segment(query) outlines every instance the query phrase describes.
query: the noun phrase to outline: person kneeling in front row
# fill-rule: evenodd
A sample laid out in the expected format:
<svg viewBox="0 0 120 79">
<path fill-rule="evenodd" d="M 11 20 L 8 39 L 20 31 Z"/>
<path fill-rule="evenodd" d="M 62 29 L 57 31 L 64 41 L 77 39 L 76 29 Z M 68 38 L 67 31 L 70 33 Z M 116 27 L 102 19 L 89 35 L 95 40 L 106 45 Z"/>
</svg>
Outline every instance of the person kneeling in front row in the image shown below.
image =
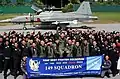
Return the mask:
<svg viewBox="0 0 120 79">
<path fill-rule="evenodd" d="M 27 77 L 26 64 L 26 59 L 27 57 L 26 56 L 22 58 L 21 63 L 21 70 L 22 70 L 24 74 L 23 75 L 23 79 L 29 79 Z"/>
<path fill-rule="evenodd" d="M 102 67 L 102 71 L 101 76 L 103 79 L 105 75 L 106 76 L 109 78 L 110 78 L 111 69 L 110 71 L 111 63 L 110 59 L 109 61 L 109 56 L 105 56 L 105 57 Z"/>
</svg>

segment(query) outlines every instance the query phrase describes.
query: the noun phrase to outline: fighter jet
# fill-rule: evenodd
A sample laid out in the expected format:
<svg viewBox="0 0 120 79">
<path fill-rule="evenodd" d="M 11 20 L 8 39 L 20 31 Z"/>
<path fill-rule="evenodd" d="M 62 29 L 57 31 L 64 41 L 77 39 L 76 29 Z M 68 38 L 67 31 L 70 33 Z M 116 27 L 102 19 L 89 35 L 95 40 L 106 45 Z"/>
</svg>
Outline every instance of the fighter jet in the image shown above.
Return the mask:
<svg viewBox="0 0 120 79">
<path fill-rule="evenodd" d="M 32 14 L 24 16 L 20 16 L 10 19 L 0 21 L 0 23 L 8 22 L 8 23 L 12 22 L 10 23 L 28 23 L 35 22 L 48 23 L 58 25 L 63 24 L 67 25 L 65 24 L 77 24 L 78 22 L 82 22 L 92 20 L 96 20 L 99 18 L 96 16 L 92 16 L 92 13 L 89 2 L 88 1 L 84 1 L 84 3 L 83 1 L 77 11 L 64 13 L 60 12 L 56 12 L 52 11 L 48 12 L 42 12 L 38 15 L 30 15 Z"/>
</svg>

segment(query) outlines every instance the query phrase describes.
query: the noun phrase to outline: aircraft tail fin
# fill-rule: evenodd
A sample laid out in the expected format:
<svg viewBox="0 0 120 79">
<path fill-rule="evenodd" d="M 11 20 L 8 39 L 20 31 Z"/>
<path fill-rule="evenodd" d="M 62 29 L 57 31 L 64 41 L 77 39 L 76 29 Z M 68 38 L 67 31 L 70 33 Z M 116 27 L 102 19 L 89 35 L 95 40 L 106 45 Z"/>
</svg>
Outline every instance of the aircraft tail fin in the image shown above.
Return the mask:
<svg viewBox="0 0 120 79">
<path fill-rule="evenodd" d="M 80 6 L 76 12 L 77 13 L 83 14 L 86 15 L 92 15 L 92 13 L 89 1 L 83 1 Z"/>
</svg>

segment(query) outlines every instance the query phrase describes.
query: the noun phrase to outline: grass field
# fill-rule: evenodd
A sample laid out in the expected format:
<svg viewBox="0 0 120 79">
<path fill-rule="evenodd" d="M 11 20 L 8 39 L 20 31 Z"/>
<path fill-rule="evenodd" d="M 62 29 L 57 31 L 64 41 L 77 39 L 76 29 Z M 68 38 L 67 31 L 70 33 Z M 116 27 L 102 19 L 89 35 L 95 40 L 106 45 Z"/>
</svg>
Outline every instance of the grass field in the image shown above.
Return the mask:
<svg viewBox="0 0 120 79">
<path fill-rule="evenodd" d="M 98 16 L 98 20 L 93 23 L 120 23 L 120 12 L 97 12 L 95 13 L 94 11 L 93 15 Z M 0 14 L 0 20 L 12 18 L 18 16 L 23 15 L 21 14 Z M 1 25 L 2 25 L 4 24 L 0 24 Z M 4 25 L 6 25 L 5 23 Z"/>
<path fill-rule="evenodd" d="M 120 12 L 95 12 L 97 13 L 93 13 L 93 15 L 98 16 L 98 20 L 94 23 L 120 23 Z"/>
<path fill-rule="evenodd" d="M 0 20 L 8 19 L 11 18 L 22 15 L 23 14 L 0 14 Z"/>
</svg>

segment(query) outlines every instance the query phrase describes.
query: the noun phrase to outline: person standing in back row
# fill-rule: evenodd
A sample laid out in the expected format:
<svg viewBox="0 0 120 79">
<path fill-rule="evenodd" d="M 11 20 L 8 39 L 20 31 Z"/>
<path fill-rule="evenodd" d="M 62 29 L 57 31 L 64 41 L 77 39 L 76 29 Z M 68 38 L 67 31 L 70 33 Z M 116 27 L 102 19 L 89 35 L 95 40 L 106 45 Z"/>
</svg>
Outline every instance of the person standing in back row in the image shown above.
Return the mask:
<svg viewBox="0 0 120 79">
<path fill-rule="evenodd" d="M 89 56 L 90 55 L 89 48 L 89 44 L 87 40 L 84 40 L 82 47 L 82 52 L 83 56 Z"/>
<path fill-rule="evenodd" d="M 90 55 L 92 56 L 96 56 L 101 55 L 101 52 L 99 47 L 98 46 L 96 41 L 93 41 L 93 45 L 91 46 L 91 50 Z"/>
<path fill-rule="evenodd" d="M 76 44 L 73 48 L 74 53 L 73 51 L 72 55 L 73 53 L 73 57 L 81 57 L 82 56 L 82 52 L 81 47 L 79 42 L 76 42 Z"/>
<path fill-rule="evenodd" d="M 45 42 L 42 40 L 41 40 L 39 49 L 40 48 L 39 50 L 40 52 L 40 58 L 45 58 L 47 54 L 46 50 L 44 49 L 46 49 Z"/>
<path fill-rule="evenodd" d="M 66 45 L 65 34 L 63 33 L 62 32 L 60 36 L 59 47 L 60 57 L 63 57 L 63 55 L 65 51 Z"/>
<path fill-rule="evenodd" d="M 28 49 L 27 54 L 28 57 L 39 57 L 40 56 L 40 52 L 36 46 L 35 42 L 34 44 L 33 42 L 31 46 L 26 49 Z"/>
</svg>

